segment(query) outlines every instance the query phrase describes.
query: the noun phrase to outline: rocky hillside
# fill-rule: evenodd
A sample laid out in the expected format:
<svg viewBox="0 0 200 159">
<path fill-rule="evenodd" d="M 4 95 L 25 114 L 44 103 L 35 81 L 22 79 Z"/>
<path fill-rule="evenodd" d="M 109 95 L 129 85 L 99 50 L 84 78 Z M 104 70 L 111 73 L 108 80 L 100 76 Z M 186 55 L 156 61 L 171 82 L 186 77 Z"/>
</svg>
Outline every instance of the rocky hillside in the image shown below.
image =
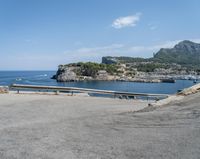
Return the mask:
<svg viewBox="0 0 200 159">
<path fill-rule="evenodd" d="M 200 66 L 200 44 L 186 40 L 179 43 L 172 48 L 162 48 L 153 56 L 155 57 L 145 59 L 143 58 L 125 57 L 109 57 L 111 56 L 103 57 L 102 59 L 102 63 L 108 64 L 121 63 L 131 63 L 150 62 L 171 63 L 174 63 L 179 64 L 183 66 L 190 67 L 199 68 Z"/>
<path fill-rule="evenodd" d="M 175 63 L 188 66 L 199 66 L 200 64 L 200 44 L 195 43 L 187 40 L 186 40 L 179 43 L 172 48 L 170 49 L 166 49 L 162 48 L 154 55 L 154 59 L 160 61 L 160 62 L 171 63 Z"/>
<path fill-rule="evenodd" d="M 56 74 L 52 78 L 57 80 L 59 82 L 77 81 L 88 80 L 108 80 L 114 75 L 116 75 L 120 73 L 120 72 L 118 69 L 119 66 L 113 65 L 100 64 L 96 63 L 88 62 L 84 63 L 81 62 L 77 63 L 73 63 L 64 65 L 60 65 Z"/>
</svg>

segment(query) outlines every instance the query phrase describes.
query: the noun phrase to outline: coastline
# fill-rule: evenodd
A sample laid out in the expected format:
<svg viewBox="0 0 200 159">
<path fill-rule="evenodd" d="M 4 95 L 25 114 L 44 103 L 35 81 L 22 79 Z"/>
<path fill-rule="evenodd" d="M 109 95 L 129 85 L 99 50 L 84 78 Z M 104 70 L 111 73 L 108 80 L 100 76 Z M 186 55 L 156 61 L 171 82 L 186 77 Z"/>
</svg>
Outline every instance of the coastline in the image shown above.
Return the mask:
<svg viewBox="0 0 200 159">
<path fill-rule="evenodd" d="M 99 97 L 91 96 L 87 93 L 73 93 L 73 95 L 69 93 L 59 93 L 59 96 L 57 93 L 53 92 L 40 92 L 30 91 L 20 91 L 20 93 L 15 92 L 17 91 L 11 90 L 9 91 L 8 87 L 0 87 L 0 97 L 2 96 L 6 97 L 1 100 L 4 101 L 8 100 L 11 98 L 17 99 L 19 97 L 24 97 L 30 99 L 37 97 L 44 96 L 48 99 L 52 98 L 53 99 L 58 100 L 57 97 L 60 98 L 68 98 L 68 100 L 74 99 L 79 100 L 85 100 L 83 99 L 91 100 L 95 100 L 95 103 L 99 101 L 105 101 L 109 100 L 114 102 L 125 103 L 129 103 L 131 106 L 133 103 L 137 105 L 134 109 L 126 110 L 129 112 L 143 112 L 155 110 L 157 108 L 162 107 L 171 103 L 174 102 L 183 100 L 184 98 L 185 97 L 189 95 L 198 93 L 200 90 L 200 84 L 197 84 L 191 87 L 187 88 L 186 88 L 180 92 L 175 94 L 169 95 L 167 98 L 156 101 L 156 100 L 135 99 L 131 99 L 127 100 L 128 99 L 113 98 Z"/>
<path fill-rule="evenodd" d="M 127 77 L 107 77 L 102 79 L 100 78 L 84 77 L 86 76 L 82 77 L 77 77 L 74 79 L 66 79 L 66 77 L 67 76 L 63 75 L 62 76 L 58 78 L 54 76 L 53 75 L 52 79 L 56 80 L 56 81 L 61 83 L 64 82 L 73 82 L 90 81 L 104 81 L 113 82 L 111 81 L 118 82 L 116 81 L 123 82 L 133 82 L 150 83 L 174 83 L 177 81 L 175 80 L 180 80 L 184 79 L 185 80 L 184 78 L 178 78 L 174 76 L 166 76 L 162 77 L 164 76 L 153 78 L 155 77 L 150 78 L 138 77 L 133 78 Z"/>
<path fill-rule="evenodd" d="M 76 92 L 72 93 L 68 92 L 69 93 L 64 93 L 57 91 L 53 90 L 55 91 L 52 91 L 48 92 L 50 91 L 40 90 L 39 88 L 40 88 L 39 84 L 38 86 L 36 84 L 36 88 L 39 87 L 37 88 L 39 89 L 35 91 L 31 90 L 33 91 L 30 90 L 26 91 L 20 91 L 20 94 L 25 94 L 23 93 L 32 94 L 39 94 L 54 95 L 58 95 L 58 92 L 63 95 L 70 96 L 80 96 L 78 95 L 85 96 L 91 96 L 87 93 L 91 93 L 89 92 Z M 174 99 L 174 96 L 181 96 L 185 95 L 185 96 L 190 94 L 197 93 L 200 89 L 200 83 L 187 88 L 185 88 L 179 92 L 178 92 L 174 94 L 169 95 L 170 99 L 173 96 Z M 14 94 L 14 92 L 18 89 L 14 90 L 10 89 L 9 86 L 0 86 L 0 94 L 9 93 Z M 27 86 L 25 85 L 21 85 L 24 87 Z M 49 86 L 50 87 L 54 88 L 54 86 Z M 94 90 L 92 89 L 85 89 L 88 90 Z M 31 85 L 27 85 L 29 87 L 31 87 Z M 113 91 L 107 91 L 110 93 Z M 43 86 L 46 87 L 48 88 L 48 86 L 47 86 Z M 78 88 L 73 88 L 76 89 L 78 90 Z M 59 87 L 57 88 L 61 88 L 63 87 Z M 99 91 L 103 91 L 104 90 L 100 90 Z M 96 91 L 98 91 L 98 90 L 97 88 Z M 33 87 L 35 86 L 33 85 L 32 85 Z M 65 88 L 64 86 L 63 88 Z M 124 91 L 123 93 L 125 93 Z M 19 86 L 20 88 L 20 85 Z M 55 88 L 56 90 L 56 87 Z"/>
</svg>

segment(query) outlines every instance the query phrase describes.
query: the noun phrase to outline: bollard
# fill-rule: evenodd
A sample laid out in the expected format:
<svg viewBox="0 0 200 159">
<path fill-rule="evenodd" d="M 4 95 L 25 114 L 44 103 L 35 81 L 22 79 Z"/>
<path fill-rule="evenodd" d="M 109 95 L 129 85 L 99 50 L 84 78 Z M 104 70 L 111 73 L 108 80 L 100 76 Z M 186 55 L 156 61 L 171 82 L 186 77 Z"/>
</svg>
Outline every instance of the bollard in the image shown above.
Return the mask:
<svg viewBox="0 0 200 159">
<path fill-rule="evenodd" d="M 59 91 L 58 90 L 54 93 L 57 95 L 59 95 Z"/>
</svg>

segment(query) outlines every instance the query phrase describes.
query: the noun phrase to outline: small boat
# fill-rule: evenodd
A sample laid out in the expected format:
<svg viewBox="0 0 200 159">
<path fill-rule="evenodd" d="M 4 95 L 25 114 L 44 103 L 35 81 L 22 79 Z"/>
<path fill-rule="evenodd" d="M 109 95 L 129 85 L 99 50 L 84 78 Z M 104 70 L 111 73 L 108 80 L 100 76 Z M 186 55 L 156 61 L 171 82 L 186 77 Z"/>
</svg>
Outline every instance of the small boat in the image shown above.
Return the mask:
<svg viewBox="0 0 200 159">
<path fill-rule="evenodd" d="M 176 80 L 172 78 L 169 78 L 165 79 L 161 79 L 161 82 L 166 83 L 175 83 L 176 81 Z"/>
<path fill-rule="evenodd" d="M 183 91 L 183 89 L 179 89 L 178 91 L 177 89 L 177 93 L 179 93 Z"/>
<path fill-rule="evenodd" d="M 192 83 L 197 83 L 197 79 L 196 79 L 192 81 L 194 82 Z"/>
</svg>

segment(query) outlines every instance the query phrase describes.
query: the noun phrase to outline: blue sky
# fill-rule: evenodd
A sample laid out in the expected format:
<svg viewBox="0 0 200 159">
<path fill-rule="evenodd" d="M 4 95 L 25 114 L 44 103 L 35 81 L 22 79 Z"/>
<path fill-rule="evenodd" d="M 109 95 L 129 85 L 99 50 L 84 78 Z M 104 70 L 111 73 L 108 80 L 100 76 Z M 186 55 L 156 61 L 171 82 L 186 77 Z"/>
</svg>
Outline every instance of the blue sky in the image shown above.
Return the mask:
<svg viewBox="0 0 200 159">
<path fill-rule="evenodd" d="M 180 41 L 185 39 L 192 40 L 196 42 L 200 42 L 200 34 L 199 30 L 200 26 L 200 9 L 200 0 L 0 0 L 0 70 L 56 70 L 59 64 L 82 61 L 93 61 L 100 62 L 102 56 L 122 56 L 145 57 L 150 57 L 162 47 L 171 47 Z"/>
</svg>

